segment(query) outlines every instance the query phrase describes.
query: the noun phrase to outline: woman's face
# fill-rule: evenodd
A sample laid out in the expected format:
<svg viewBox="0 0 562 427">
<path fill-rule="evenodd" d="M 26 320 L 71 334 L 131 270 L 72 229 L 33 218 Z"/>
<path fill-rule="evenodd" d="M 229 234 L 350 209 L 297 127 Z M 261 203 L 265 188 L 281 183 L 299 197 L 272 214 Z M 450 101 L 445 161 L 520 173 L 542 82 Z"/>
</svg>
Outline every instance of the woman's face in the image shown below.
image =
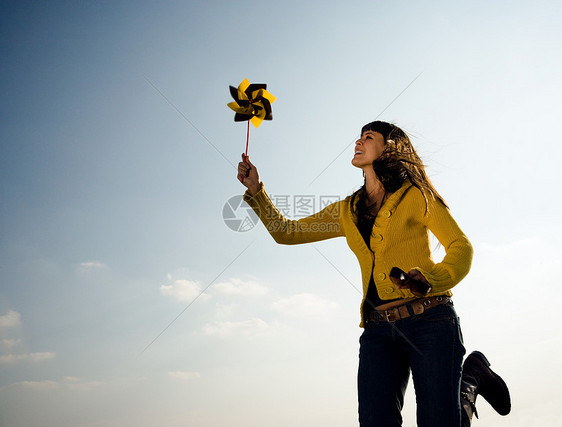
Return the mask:
<svg viewBox="0 0 562 427">
<path fill-rule="evenodd" d="M 356 141 L 355 148 L 355 154 L 352 160 L 352 165 L 353 165 L 359 168 L 372 167 L 372 162 L 382 155 L 385 145 L 384 136 L 378 132 L 372 131 L 365 131 L 361 136 L 361 138 Z"/>
</svg>

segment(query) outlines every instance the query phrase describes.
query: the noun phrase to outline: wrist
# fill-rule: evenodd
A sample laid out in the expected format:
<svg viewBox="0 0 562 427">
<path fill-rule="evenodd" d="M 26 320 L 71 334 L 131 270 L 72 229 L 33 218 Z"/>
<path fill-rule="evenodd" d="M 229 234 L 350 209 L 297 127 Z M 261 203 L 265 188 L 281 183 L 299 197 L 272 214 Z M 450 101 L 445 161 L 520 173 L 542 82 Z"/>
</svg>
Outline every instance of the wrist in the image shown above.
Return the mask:
<svg viewBox="0 0 562 427">
<path fill-rule="evenodd" d="M 259 192 L 261 185 L 260 187 L 260 183 L 258 183 L 255 185 L 249 186 L 248 189 L 251 195 L 254 196 Z"/>
</svg>

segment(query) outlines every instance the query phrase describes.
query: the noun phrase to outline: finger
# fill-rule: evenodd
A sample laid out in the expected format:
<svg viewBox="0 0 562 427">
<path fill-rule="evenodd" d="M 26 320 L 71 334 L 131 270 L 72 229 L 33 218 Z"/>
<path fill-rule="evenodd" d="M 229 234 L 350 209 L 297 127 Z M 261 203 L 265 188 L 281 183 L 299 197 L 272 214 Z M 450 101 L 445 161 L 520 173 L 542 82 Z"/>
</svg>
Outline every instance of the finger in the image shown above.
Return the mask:
<svg viewBox="0 0 562 427">
<path fill-rule="evenodd" d="M 242 182 L 244 177 L 248 177 L 250 173 L 251 167 L 248 165 L 244 163 L 240 163 L 238 169 L 238 176 L 243 178 L 239 178 Z"/>
<path fill-rule="evenodd" d="M 246 163 L 244 164 L 245 166 L 245 173 L 247 174 L 246 177 L 252 170 L 252 169 L 256 170 L 255 169 L 250 163 Z"/>
<path fill-rule="evenodd" d="M 411 278 L 416 278 L 420 275 L 419 271 L 415 269 L 412 269 L 408 271 L 408 276 L 413 277 Z"/>
<path fill-rule="evenodd" d="M 253 167 L 254 165 L 251 163 L 250 158 L 249 156 L 245 156 L 245 162 L 251 166 Z"/>
<path fill-rule="evenodd" d="M 424 283 L 428 283 L 427 279 L 417 270 L 413 269 L 409 271 L 408 274 L 412 279 L 424 282 Z"/>
<path fill-rule="evenodd" d="M 238 171 L 241 172 L 245 173 L 251 169 L 251 166 L 246 163 L 242 163 L 241 161 L 238 166 Z"/>
</svg>

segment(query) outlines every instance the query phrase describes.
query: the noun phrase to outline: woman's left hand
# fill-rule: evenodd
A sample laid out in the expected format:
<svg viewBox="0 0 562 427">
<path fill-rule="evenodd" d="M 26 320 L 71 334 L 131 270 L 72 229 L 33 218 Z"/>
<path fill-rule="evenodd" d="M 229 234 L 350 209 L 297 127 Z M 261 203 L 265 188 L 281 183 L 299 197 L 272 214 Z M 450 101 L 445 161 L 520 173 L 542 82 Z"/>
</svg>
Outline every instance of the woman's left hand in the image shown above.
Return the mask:
<svg viewBox="0 0 562 427">
<path fill-rule="evenodd" d="M 425 277 L 419 271 L 415 269 L 411 269 L 413 270 L 408 271 L 408 276 L 413 279 L 416 280 L 429 284 L 429 283 Z"/>
<path fill-rule="evenodd" d="M 411 279 L 417 280 L 428 284 L 428 283 L 427 279 L 417 270 L 413 269 L 407 272 L 408 276 Z M 401 280 L 403 281 L 396 280 L 392 280 L 395 285 L 397 289 L 410 289 L 411 287 L 411 282 L 408 280 Z"/>
<path fill-rule="evenodd" d="M 415 296 L 422 297 L 426 295 L 431 291 L 431 287 L 429 283 L 425 277 L 418 270 L 412 269 L 407 274 L 406 280 L 392 280 L 397 289 L 407 289 L 411 291 Z"/>
</svg>

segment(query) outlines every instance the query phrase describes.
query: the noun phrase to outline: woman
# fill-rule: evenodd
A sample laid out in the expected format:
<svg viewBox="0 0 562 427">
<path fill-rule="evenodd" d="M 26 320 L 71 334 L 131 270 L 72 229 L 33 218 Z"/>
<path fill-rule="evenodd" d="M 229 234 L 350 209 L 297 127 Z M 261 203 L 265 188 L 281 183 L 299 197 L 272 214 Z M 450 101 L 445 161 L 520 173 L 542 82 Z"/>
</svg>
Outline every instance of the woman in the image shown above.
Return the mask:
<svg viewBox="0 0 562 427">
<path fill-rule="evenodd" d="M 363 186 L 350 196 L 327 207 L 314 215 L 298 220 L 287 220 L 274 206 L 260 181 L 256 167 L 243 155 L 238 167 L 238 179 L 248 188 L 243 198 L 256 212 L 276 242 L 283 244 L 299 244 L 343 236 L 360 262 L 364 294 L 360 309 L 363 332 L 361 336 L 358 376 L 359 419 L 361 426 L 401 426 L 401 412 L 406 387 L 411 370 L 416 394 L 418 427 L 461 426 L 460 388 L 464 350 L 458 319 L 451 300 L 451 290 L 469 272 L 472 258 L 471 244 L 450 214 L 448 207 L 431 183 L 407 135 L 395 125 L 378 120 L 364 126 L 356 143 L 352 165 L 363 170 L 365 181 Z M 434 263 L 431 256 L 428 230 L 434 234 L 445 249 L 446 255 L 440 263 Z M 408 272 L 401 281 L 389 277 L 394 266 Z"/>
</svg>

